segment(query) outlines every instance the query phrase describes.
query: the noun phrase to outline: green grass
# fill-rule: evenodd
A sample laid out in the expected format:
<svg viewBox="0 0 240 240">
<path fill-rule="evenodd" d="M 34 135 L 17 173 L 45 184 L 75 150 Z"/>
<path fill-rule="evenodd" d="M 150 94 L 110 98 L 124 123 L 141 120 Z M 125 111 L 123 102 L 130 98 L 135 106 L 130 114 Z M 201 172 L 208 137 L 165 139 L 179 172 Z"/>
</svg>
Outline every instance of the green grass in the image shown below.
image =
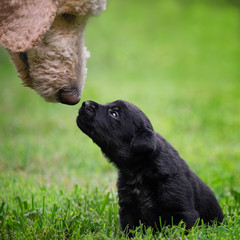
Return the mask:
<svg viewBox="0 0 240 240">
<path fill-rule="evenodd" d="M 155 234 L 149 228 L 144 235 L 142 226 L 133 234 L 135 239 L 239 239 L 240 217 L 239 211 L 240 197 L 240 143 L 239 139 L 240 133 L 240 81 L 239 8 L 230 4 L 203 1 L 171 0 L 167 1 L 141 0 L 129 1 L 125 0 L 115 1 L 110 0 L 106 11 L 100 17 L 91 19 L 86 30 L 86 43 L 93 56 L 88 60 L 88 74 L 82 100 L 92 100 L 103 103 L 119 99 L 125 99 L 139 106 L 150 118 L 156 131 L 160 133 L 175 147 L 190 166 L 213 190 L 225 214 L 225 219 L 222 225 L 207 228 L 200 223 L 186 234 L 183 226 L 168 227 Z M 119 229 L 116 183 L 117 172 L 102 155 L 98 147 L 93 144 L 91 140 L 78 130 L 75 120 L 80 105 L 72 107 L 44 102 L 35 92 L 23 87 L 4 51 L 0 49 L 0 230 L 0 239 L 126 239 Z"/>
</svg>

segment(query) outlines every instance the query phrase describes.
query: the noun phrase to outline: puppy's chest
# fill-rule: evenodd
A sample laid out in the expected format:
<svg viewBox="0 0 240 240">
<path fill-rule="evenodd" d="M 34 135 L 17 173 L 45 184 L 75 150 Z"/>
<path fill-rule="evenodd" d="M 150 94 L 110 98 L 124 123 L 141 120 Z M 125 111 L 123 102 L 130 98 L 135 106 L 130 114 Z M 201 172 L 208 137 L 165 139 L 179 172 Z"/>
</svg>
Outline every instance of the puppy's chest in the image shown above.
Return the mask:
<svg viewBox="0 0 240 240">
<path fill-rule="evenodd" d="M 154 190 L 153 190 L 151 182 L 147 181 L 143 176 L 139 175 L 135 176 L 124 179 L 119 179 L 118 184 L 119 205 L 122 206 L 131 206 L 135 208 L 137 208 L 143 213 L 154 207 Z"/>
</svg>

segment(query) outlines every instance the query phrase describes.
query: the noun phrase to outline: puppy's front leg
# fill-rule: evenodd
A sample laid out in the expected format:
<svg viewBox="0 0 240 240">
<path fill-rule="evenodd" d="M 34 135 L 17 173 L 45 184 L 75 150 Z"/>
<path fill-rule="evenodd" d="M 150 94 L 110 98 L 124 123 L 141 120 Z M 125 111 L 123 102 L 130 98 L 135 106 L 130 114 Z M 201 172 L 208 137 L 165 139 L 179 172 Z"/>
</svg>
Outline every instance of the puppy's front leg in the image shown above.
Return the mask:
<svg viewBox="0 0 240 240">
<path fill-rule="evenodd" d="M 124 230 L 127 234 L 129 231 L 129 230 L 134 229 L 138 226 L 140 225 L 140 219 L 136 210 L 134 207 L 120 207 L 119 213 L 121 228 L 123 232 Z"/>
</svg>

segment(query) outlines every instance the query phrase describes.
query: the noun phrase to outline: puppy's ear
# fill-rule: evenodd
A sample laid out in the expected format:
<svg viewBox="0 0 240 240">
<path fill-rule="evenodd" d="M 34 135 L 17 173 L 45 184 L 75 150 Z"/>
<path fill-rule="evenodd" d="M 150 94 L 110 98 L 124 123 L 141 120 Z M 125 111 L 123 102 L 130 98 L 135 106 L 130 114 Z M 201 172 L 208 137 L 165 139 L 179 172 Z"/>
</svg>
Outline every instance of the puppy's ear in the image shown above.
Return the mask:
<svg viewBox="0 0 240 240">
<path fill-rule="evenodd" d="M 156 149 L 157 141 L 156 135 L 154 131 L 150 129 L 141 129 L 143 130 L 139 130 L 133 138 L 131 142 L 131 149 L 133 152 L 140 153 L 152 152 L 153 151 Z"/>
</svg>

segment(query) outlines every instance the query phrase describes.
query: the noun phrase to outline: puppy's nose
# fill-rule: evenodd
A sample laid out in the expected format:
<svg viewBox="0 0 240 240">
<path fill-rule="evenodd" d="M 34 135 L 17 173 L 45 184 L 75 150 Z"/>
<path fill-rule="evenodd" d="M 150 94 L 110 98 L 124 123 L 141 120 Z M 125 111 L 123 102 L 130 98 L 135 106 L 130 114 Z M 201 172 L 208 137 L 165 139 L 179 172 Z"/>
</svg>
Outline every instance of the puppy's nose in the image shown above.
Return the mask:
<svg viewBox="0 0 240 240">
<path fill-rule="evenodd" d="M 95 112 L 96 107 L 96 103 L 92 101 L 85 101 L 84 103 L 83 101 L 82 108 L 83 108 L 90 111 L 91 112 Z"/>
<path fill-rule="evenodd" d="M 84 102 L 83 102 L 82 106 L 85 107 L 92 107 L 92 105 L 94 109 L 94 105 L 92 101 L 86 101 Z"/>
<path fill-rule="evenodd" d="M 79 95 L 76 90 L 69 91 L 67 90 L 62 89 L 60 90 L 59 90 L 58 94 L 58 98 L 61 103 L 69 105 L 73 105 L 77 104 L 80 100 L 81 99 Z"/>
</svg>

